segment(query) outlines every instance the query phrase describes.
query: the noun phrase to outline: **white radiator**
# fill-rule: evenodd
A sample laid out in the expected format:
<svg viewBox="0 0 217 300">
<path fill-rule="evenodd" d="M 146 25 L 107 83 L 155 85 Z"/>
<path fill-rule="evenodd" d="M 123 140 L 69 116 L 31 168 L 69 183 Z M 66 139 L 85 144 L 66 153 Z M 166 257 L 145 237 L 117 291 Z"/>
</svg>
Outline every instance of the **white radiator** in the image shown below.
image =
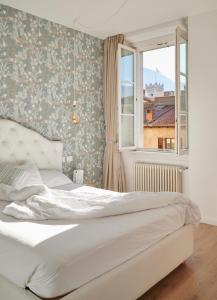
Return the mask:
<svg viewBox="0 0 217 300">
<path fill-rule="evenodd" d="M 183 168 L 179 166 L 168 165 L 158 164 L 153 164 L 137 162 L 135 165 L 135 191 L 161 192 L 167 191 L 168 192 L 182 192 L 182 178 Z"/>
</svg>

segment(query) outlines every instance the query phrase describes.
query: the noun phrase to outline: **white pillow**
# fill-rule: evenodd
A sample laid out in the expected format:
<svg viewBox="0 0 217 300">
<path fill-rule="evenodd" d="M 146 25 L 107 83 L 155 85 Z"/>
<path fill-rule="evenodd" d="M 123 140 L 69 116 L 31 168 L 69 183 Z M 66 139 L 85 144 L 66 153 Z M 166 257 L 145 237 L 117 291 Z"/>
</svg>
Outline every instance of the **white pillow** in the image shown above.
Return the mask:
<svg viewBox="0 0 217 300">
<path fill-rule="evenodd" d="M 41 177 L 37 168 L 35 165 L 28 164 L 20 165 L 16 165 L 8 163 L 0 163 L 0 184 L 6 184 L 4 185 L 12 186 L 17 189 L 20 189 L 24 187 L 33 185 L 38 184 L 43 184 Z"/>
<path fill-rule="evenodd" d="M 56 170 L 39 170 L 39 172 L 41 176 L 43 183 L 49 188 L 51 188 L 61 186 L 72 183 L 72 180 L 61 172 Z"/>
<path fill-rule="evenodd" d="M 40 186 L 44 185 L 43 184 L 41 177 L 37 168 L 35 165 L 16 165 L 8 163 L 0 163 L 0 200 L 9 201 L 14 201 L 14 196 L 16 199 L 16 193 L 18 194 L 19 191 L 25 190 L 25 188 L 32 187 L 32 188 Z"/>
</svg>

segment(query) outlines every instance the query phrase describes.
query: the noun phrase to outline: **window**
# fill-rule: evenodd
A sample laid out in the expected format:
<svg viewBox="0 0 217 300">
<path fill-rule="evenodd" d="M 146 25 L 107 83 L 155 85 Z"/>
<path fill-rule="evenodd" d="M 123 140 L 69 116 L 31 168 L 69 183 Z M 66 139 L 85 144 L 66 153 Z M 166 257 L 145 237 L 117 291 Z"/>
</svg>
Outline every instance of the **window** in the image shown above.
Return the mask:
<svg viewBox="0 0 217 300">
<path fill-rule="evenodd" d="M 162 137 L 158 137 L 158 149 L 163 149 L 164 148 L 163 143 L 163 138 Z"/>
<path fill-rule="evenodd" d="M 175 149 L 175 139 L 173 138 L 168 138 L 158 137 L 158 149 L 162 149 L 173 150 Z"/>
<path fill-rule="evenodd" d="M 160 151 L 175 152 L 182 154 L 186 153 L 188 149 L 188 91 L 187 52 L 187 38 L 186 33 L 179 28 L 176 29 L 176 41 L 165 47 L 157 48 L 138 53 L 133 49 L 119 44 L 118 60 L 119 66 L 119 130 L 119 143 L 120 149 L 130 149 L 138 147 L 153 151 Z"/>
<path fill-rule="evenodd" d="M 173 149 L 174 151 L 175 147 L 175 139 L 173 138 L 165 138 L 165 149 L 171 149 L 172 150 Z"/>
</svg>

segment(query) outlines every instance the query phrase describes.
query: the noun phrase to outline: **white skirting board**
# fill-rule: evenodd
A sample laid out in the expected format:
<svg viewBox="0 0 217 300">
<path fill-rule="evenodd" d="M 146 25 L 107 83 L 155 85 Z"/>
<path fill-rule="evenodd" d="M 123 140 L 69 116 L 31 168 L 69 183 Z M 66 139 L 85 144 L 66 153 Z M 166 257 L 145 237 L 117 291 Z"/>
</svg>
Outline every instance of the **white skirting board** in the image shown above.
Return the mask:
<svg viewBox="0 0 217 300">
<path fill-rule="evenodd" d="M 93 280 L 62 298 L 62 300 L 134 300 L 139 297 L 193 254 L 193 225 L 187 225 L 161 240 L 154 245 L 126 262 Z M 29 291 L 18 287 L 1 276 L 0 277 L 0 299 L 9 300 L 38 300 L 39 298 L 35 296 Z"/>
<path fill-rule="evenodd" d="M 201 223 L 203 223 L 211 225 L 217 226 L 217 219 L 211 218 L 202 218 Z"/>
</svg>

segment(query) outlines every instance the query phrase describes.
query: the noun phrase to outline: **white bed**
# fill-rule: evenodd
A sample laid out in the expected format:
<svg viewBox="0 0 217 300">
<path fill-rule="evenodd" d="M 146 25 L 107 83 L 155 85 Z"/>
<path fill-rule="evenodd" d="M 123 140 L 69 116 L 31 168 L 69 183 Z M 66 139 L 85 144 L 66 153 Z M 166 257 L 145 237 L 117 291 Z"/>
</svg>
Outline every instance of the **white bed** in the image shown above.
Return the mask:
<svg viewBox="0 0 217 300">
<path fill-rule="evenodd" d="M 0 213 L 0 299 L 8 300 L 14 299 L 18 300 L 40 299 L 30 291 L 24 288 L 28 287 L 39 296 L 49 298 L 69 293 L 61 299 L 68 300 L 98 300 L 122 300 L 132 300 L 137 298 L 190 256 L 193 251 L 193 229 L 191 225 L 184 226 L 184 210 L 179 205 L 159 209 L 154 212 L 148 211 L 125 215 L 109 217 L 102 219 L 85 221 L 75 224 L 64 221 L 26 222 L 17 220 Z M 61 169 L 62 151 L 62 143 L 49 141 L 33 131 L 8 120 L 0 120 L 0 145 L 4 145 L 0 152 L 0 161 L 17 161 L 28 160 L 35 163 L 41 168 L 52 168 Z M 7 204 L 2 201 L 0 211 Z M 16 144 L 19 144 L 19 156 L 16 150 Z"/>
</svg>

